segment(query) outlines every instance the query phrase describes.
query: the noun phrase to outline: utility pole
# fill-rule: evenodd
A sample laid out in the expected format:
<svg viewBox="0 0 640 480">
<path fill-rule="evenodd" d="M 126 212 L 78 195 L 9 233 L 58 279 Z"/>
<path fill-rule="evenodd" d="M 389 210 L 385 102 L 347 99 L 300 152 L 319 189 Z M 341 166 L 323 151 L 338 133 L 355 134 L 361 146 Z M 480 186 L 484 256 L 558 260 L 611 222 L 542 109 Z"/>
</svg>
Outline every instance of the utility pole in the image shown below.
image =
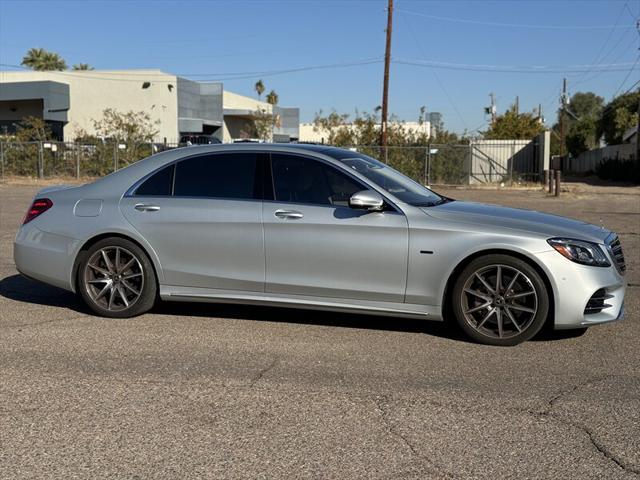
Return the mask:
<svg viewBox="0 0 640 480">
<path fill-rule="evenodd" d="M 538 108 L 538 119 L 541 124 L 545 122 L 544 121 L 542 113 L 542 105 L 543 104 L 539 103 Z"/>
<path fill-rule="evenodd" d="M 640 87 L 638 90 L 639 95 L 638 110 L 637 109 L 638 117 L 636 135 L 636 154 L 635 159 L 636 163 L 640 162 Z"/>
<path fill-rule="evenodd" d="M 393 16 L 393 0 L 388 0 L 387 17 L 386 40 L 384 67 L 383 94 L 381 118 L 381 144 L 385 161 L 387 160 L 387 131 L 388 109 L 388 93 L 389 75 L 391 52 L 392 24 Z"/>
<path fill-rule="evenodd" d="M 563 90 L 561 96 L 560 125 L 560 131 L 561 143 L 560 147 L 561 161 L 562 163 L 566 154 L 566 131 L 565 118 L 567 99 L 567 83 L 566 78 L 563 78 Z"/>
<path fill-rule="evenodd" d="M 487 111 L 487 109 L 485 109 L 485 113 L 488 113 L 491 115 L 491 122 L 494 123 L 496 119 L 497 111 L 496 105 L 495 102 L 495 97 L 494 93 L 490 93 L 489 95 L 491 100 L 491 104 Z"/>
<path fill-rule="evenodd" d="M 519 114 L 519 96 L 516 96 L 515 101 L 515 113 L 517 117 Z"/>
</svg>

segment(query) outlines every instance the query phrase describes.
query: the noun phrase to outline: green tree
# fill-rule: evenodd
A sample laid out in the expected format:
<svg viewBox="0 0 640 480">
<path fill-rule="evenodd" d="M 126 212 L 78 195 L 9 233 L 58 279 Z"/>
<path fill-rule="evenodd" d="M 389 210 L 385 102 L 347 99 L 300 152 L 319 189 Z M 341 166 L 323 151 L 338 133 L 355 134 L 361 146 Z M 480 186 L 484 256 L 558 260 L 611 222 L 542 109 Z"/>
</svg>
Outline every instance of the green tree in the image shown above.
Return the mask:
<svg viewBox="0 0 640 480">
<path fill-rule="evenodd" d="M 129 164 L 150 155 L 150 144 L 158 133 L 157 127 L 160 121 L 153 122 L 149 114 L 143 111 L 137 112 L 132 111 L 120 112 L 112 108 L 108 108 L 103 111 L 102 118 L 98 120 L 93 119 L 93 125 L 97 136 L 102 139 L 102 144 L 117 154 L 119 167 Z"/>
<path fill-rule="evenodd" d="M 537 116 L 530 113 L 517 113 L 515 107 L 512 107 L 502 115 L 498 115 L 491 124 L 489 129 L 482 133 L 486 139 L 503 139 L 507 140 L 518 139 L 530 140 L 543 131 L 544 127 Z"/>
<path fill-rule="evenodd" d="M 156 127 L 160 121 L 152 122 L 150 115 L 144 111 L 136 112 L 132 111 L 126 112 L 120 112 L 116 109 L 108 108 L 103 111 L 102 118 L 98 120 L 93 119 L 93 126 L 98 136 L 107 139 L 111 139 L 118 142 L 129 144 L 145 142 L 151 142 L 158 133 Z"/>
<path fill-rule="evenodd" d="M 263 83 L 262 79 L 260 79 L 255 83 L 254 88 L 254 90 L 257 92 L 259 101 L 261 99 L 261 95 L 264 93 L 265 89 L 264 83 Z"/>
<path fill-rule="evenodd" d="M 253 112 L 253 121 L 239 133 L 242 138 L 257 138 L 267 142 L 273 139 L 273 131 L 276 121 L 276 117 L 265 109 L 259 108 Z"/>
<path fill-rule="evenodd" d="M 600 117 L 597 122 L 597 134 L 599 139 L 602 135 L 606 143 L 610 145 L 618 144 L 622 143 L 624 133 L 630 128 L 637 125 L 638 117 L 638 104 L 640 97 L 640 93 L 636 92 L 621 95 L 615 98 L 606 105 Z"/>
<path fill-rule="evenodd" d="M 595 120 L 587 118 L 575 122 L 569 127 L 569 131 L 566 136 L 566 149 L 573 157 L 577 157 L 579 154 L 597 147 L 596 128 Z"/>
<path fill-rule="evenodd" d="M 591 92 L 578 92 L 571 97 L 568 107 L 569 113 L 565 115 L 566 126 L 567 130 L 566 139 L 566 147 L 568 152 L 575 157 L 583 152 L 597 147 L 598 143 L 597 121 L 602 112 L 603 108 L 604 99 Z"/>
<path fill-rule="evenodd" d="M 278 94 L 274 91 L 276 90 L 271 90 L 268 95 L 267 93 L 266 99 L 267 103 L 268 103 L 274 106 L 278 104 L 279 98 Z"/>
<path fill-rule="evenodd" d="M 604 102 L 604 98 L 599 96 L 592 92 L 577 92 L 570 98 L 569 108 L 572 113 L 579 118 L 588 117 L 598 117 L 602 111 Z"/>
<path fill-rule="evenodd" d="M 37 71 L 60 71 L 68 69 L 66 63 L 62 57 L 56 53 L 40 48 L 32 48 L 27 51 L 20 64 Z"/>
<path fill-rule="evenodd" d="M 72 70 L 77 71 L 85 71 L 94 70 L 94 67 L 93 67 L 86 63 L 78 63 L 80 64 L 75 64 L 72 66 Z"/>
<path fill-rule="evenodd" d="M 18 126 L 16 133 L 16 140 L 20 142 L 47 141 L 54 139 L 51 129 L 42 118 L 31 116 L 23 118 Z"/>
</svg>

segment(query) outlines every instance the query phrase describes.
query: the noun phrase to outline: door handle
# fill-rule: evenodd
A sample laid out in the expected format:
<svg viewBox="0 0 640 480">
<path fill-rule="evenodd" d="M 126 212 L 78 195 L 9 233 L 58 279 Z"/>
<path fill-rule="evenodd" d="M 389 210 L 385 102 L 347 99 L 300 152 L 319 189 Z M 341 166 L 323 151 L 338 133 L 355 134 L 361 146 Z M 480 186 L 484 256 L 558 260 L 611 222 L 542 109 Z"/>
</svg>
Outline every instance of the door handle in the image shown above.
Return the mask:
<svg viewBox="0 0 640 480">
<path fill-rule="evenodd" d="M 147 212 L 145 211 L 152 212 L 159 211 L 160 207 L 156 205 L 144 204 L 137 204 L 133 207 L 138 211 Z"/>
<path fill-rule="evenodd" d="M 303 218 L 303 214 L 301 212 L 293 210 L 276 210 L 274 214 L 277 217 L 283 219 L 290 219 L 292 220 L 299 219 Z"/>
</svg>

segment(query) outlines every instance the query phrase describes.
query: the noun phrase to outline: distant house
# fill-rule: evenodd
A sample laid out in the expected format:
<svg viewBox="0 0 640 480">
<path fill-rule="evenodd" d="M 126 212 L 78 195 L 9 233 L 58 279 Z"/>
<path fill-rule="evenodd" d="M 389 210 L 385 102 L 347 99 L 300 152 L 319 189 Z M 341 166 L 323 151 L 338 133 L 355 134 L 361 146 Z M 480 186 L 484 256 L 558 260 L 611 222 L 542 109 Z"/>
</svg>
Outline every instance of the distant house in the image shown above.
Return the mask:
<svg viewBox="0 0 640 480">
<path fill-rule="evenodd" d="M 630 143 L 634 144 L 637 142 L 638 136 L 638 128 L 639 127 L 635 126 L 629 129 L 624 133 L 623 138 L 623 143 Z"/>
</svg>

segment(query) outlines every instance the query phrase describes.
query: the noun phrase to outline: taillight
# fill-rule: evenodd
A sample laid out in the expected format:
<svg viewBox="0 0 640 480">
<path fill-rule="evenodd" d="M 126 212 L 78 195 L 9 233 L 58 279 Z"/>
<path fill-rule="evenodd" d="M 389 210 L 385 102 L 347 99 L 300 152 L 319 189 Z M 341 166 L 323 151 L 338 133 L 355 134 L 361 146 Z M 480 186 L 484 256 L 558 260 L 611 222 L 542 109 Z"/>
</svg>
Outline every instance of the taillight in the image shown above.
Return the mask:
<svg viewBox="0 0 640 480">
<path fill-rule="evenodd" d="M 31 206 L 27 212 L 23 221 L 23 225 L 29 222 L 37 217 L 52 207 L 53 203 L 50 199 L 46 198 L 40 198 L 34 200 Z"/>
</svg>

